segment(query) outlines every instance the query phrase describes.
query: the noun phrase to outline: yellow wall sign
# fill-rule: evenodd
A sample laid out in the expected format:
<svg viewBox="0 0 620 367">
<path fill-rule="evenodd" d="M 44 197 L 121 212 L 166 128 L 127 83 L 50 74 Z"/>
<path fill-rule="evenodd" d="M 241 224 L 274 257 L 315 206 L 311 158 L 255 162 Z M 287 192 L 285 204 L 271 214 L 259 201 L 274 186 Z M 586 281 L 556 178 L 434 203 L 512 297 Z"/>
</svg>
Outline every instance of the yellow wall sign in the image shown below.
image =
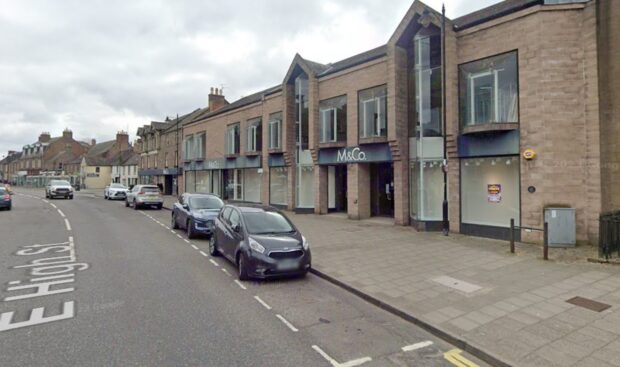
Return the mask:
<svg viewBox="0 0 620 367">
<path fill-rule="evenodd" d="M 533 160 L 535 157 L 536 159 L 537 153 L 532 149 L 526 149 L 523 153 L 523 155 L 524 159 L 529 160 Z"/>
</svg>

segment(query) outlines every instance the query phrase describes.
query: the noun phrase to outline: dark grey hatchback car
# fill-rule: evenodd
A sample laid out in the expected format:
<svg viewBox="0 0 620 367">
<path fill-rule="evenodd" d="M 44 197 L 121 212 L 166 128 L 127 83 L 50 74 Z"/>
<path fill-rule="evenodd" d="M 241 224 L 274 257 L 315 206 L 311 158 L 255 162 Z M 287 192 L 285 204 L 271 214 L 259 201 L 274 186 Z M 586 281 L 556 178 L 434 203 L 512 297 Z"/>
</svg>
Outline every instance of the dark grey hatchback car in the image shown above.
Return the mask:
<svg viewBox="0 0 620 367">
<path fill-rule="evenodd" d="M 211 255 L 215 256 L 220 254 L 227 258 L 237 266 L 240 280 L 246 280 L 250 278 L 265 278 L 300 275 L 305 276 L 311 267 L 311 252 L 307 241 L 287 217 L 275 208 L 265 206 L 249 205 L 225 205 L 215 220 L 215 228 L 209 247 Z"/>
</svg>

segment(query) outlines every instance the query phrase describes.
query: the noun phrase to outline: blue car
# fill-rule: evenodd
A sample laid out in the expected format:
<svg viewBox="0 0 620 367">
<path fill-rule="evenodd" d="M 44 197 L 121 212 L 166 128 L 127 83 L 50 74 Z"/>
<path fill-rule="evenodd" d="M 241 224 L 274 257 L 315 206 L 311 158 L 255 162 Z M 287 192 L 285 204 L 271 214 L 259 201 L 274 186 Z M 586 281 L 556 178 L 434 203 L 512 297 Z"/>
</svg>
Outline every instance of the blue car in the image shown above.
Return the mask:
<svg viewBox="0 0 620 367">
<path fill-rule="evenodd" d="M 0 209 L 2 209 L 11 210 L 12 206 L 12 199 L 10 190 L 6 187 L 0 186 Z"/>
<path fill-rule="evenodd" d="M 214 220 L 218 215 L 220 210 L 225 204 L 218 196 L 210 194 L 186 194 L 181 195 L 177 203 L 175 203 L 172 211 L 171 226 L 174 229 L 186 229 L 188 238 L 195 238 L 199 236 L 203 236 L 209 238 L 212 236 L 214 229 Z"/>
</svg>

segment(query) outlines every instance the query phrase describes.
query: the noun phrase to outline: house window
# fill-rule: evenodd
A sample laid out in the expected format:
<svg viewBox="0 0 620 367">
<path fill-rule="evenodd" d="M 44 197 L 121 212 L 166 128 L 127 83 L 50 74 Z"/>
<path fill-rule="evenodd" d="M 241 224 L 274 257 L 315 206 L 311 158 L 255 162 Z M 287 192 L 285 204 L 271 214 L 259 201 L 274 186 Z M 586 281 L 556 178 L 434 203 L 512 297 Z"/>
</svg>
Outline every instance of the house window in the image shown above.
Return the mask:
<svg viewBox="0 0 620 367">
<path fill-rule="evenodd" d="M 226 154 L 232 155 L 239 154 L 240 150 L 239 144 L 240 142 L 240 124 L 236 123 L 228 126 L 226 136 Z"/>
<path fill-rule="evenodd" d="M 166 168 L 169 167 L 168 154 L 168 152 L 165 152 L 165 166 Z"/>
<path fill-rule="evenodd" d="M 324 143 L 329 142 L 346 141 L 346 126 L 347 122 L 346 117 L 346 111 L 347 107 L 346 100 L 346 96 L 342 96 L 333 98 L 320 102 L 320 142 Z"/>
<path fill-rule="evenodd" d="M 96 173 L 100 173 L 100 167 L 96 167 L 95 170 Z"/>
<path fill-rule="evenodd" d="M 387 136 L 387 88 L 385 85 L 361 91 L 358 93 L 359 103 L 359 117 L 360 138 L 383 137 Z"/>
<path fill-rule="evenodd" d="M 460 120 L 462 126 L 492 123 L 518 123 L 518 85 L 517 52 L 513 51 L 508 53 L 464 64 L 459 66 L 460 88 L 459 92 L 460 104 Z"/>
<path fill-rule="evenodd" d="M 194 151 L 193 158 L 196 159 L 204 159 L 205 157 L 206 143 L 206 133 L 203 132 L 196 136 L 194 140 L 194 145 L 193 147 Z"/>
<path fill-rule="evenodd" d="M 183 152 L 183 156 L 184 160 L 189 160 L 193 159 L 193 151 L 194 139 L 193 135 L 189 135 L 184 138 Z"/>
<path fill-rule="evenodd" d="M 309 147 L 309 110 L 308 97 L 309 89 L 308 78 L 306 74 L 302 74 L 295 79 L 295 86 L 296 130 L 296 142 L 301 150 L 307 150 Z"/>
<path fill-rule="evenodd" d="M 247 134 L 247 152 L 256 152 L 261 151 L 262 147 L 262 119 L 259 118 L 248 121 Z"/>
<path fill-rule="evenodd" d="M 281 149 L 282 122 L 282 116 L 281 112 L 280 112 L 269 115 L 269 149 Z"/>
</svg>

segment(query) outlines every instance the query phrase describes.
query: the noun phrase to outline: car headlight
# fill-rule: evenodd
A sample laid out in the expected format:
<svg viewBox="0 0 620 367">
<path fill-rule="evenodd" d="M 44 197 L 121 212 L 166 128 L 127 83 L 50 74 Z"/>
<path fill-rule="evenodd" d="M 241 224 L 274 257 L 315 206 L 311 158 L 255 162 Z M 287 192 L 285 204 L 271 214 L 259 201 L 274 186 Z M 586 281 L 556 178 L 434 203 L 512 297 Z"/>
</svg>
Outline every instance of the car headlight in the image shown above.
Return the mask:
<svg viewBox="0 0 620 367">
<path fill-rule="evenodd" d="M 249 238 L 249 247 L 253 250 L 262 254 L 265 252 L 265 248 L 256 241 L 251 238 Z"/>
<path fill-rule="evenodd" d="M 303 249 L 307 251 L 309 248 L 309 243 L 305 237 L 303 235 L 302 237 L 302 241 Z"/>
</svg>

